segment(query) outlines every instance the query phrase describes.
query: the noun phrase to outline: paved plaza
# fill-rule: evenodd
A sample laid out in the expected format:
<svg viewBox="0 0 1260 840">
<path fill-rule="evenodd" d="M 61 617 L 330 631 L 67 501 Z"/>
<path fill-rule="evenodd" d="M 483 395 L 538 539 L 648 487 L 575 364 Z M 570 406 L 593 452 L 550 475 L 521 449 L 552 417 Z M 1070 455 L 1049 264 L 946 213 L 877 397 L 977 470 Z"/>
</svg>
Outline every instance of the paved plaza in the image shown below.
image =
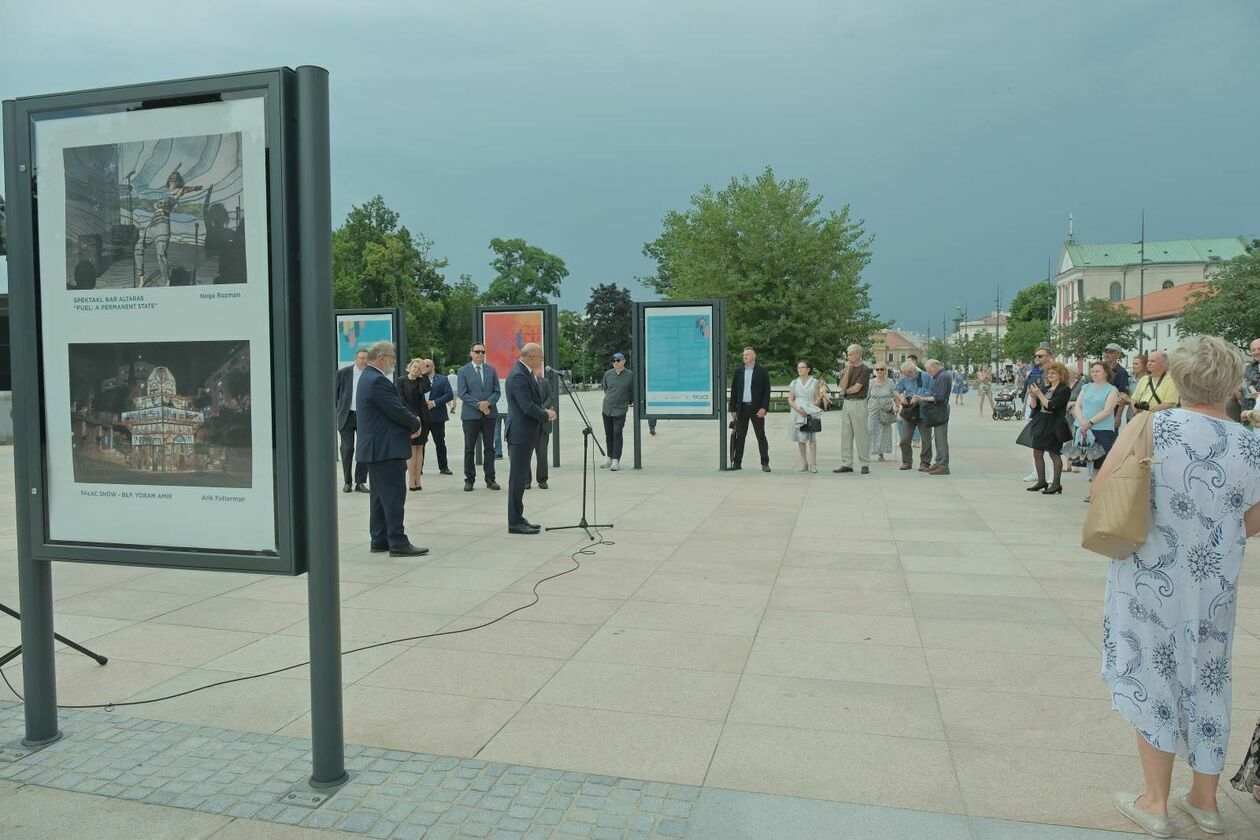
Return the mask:
<svg viewBox="0 0 1260 840">
<path fill-rule="evenodd" d="M 643 431 L 644 470 L 598 471 L 598 519 L 616 523 L 574 572 L 540 585 L 540 603 L 481 630 L 372 649 L 344 657 L 346 735 L 352 782 L 316 809 L 282 802 L 309 771 L 309 701 L 305 668 L 148 705 L 63 713 L 64 742 L 0 765 L 0 836 L 303 838 L 316 836 L 435 837 L 970 838 L 974 840 L 1092 840 L 1133 828 L 1110 805 L 1113 790 L 1141 788 L 1134 738 L 1098 677 L 1104 561 L 1078 548 L 1087 485 L 1082 475 L 1068 475 L 1060 497 L 1023 492 L 1031 458 L 1013 443 L 1019 425 L 978 419 L 974 402 L 953 412 L 950 477 L 898 471 L 896 459 L 872 465 L 872 476 L 838 475 L 839 420 L 824 419 L 818 475 L 801 474 L 782 414 L 768 421 L 773 471 L 716 472 L 717 423 L 663 421 L 655 438 Z M 70 705 L 146 699 L 306 660 L 306 580 L 59 563 L 54 570 L 57 630 L 111 657 L 105 668 L 64 648 L 58 652 L 59 702 Z M 579 530 L 510 537 L 505 531 L 505 491 L 462 492 L 461 476 L 439 476 L 431 454 L 424 492 L 408 494 L 408 532 L 432 554 L 409 561 L 367 552 L 367 496 L 339 494 L 344 648 L 479 624 L 529 602 L 537 580 L 573 566 L 572 555 L 588 543 Z M 1260 554 L 1253 540 L 1240 584 L 1233 678 L 1234 718 L 1226 775 L 1240 762 L 1260 711 Z M 552 471 L 551 489 L 526 492 L 526 516 L 544 526 L 576 523 L 581 506 L 581 434 L 562 412 L 563 467 Z M 0 601 L 17 606 L 11 448 L 0 449 Z M 1231 839 L 1260 837 L 1260 805 L 1222 782 L 1221 804 Z M 0 683 L 0 747 L 21 738 L 21 707 Z M 18 642 L 18 623 L 0 615 L 0 653 Z M 1206 837 L 1175 813 L 1179 837 Z M 20 664 L 4 672 L 21 691 Z"/>
</svg>

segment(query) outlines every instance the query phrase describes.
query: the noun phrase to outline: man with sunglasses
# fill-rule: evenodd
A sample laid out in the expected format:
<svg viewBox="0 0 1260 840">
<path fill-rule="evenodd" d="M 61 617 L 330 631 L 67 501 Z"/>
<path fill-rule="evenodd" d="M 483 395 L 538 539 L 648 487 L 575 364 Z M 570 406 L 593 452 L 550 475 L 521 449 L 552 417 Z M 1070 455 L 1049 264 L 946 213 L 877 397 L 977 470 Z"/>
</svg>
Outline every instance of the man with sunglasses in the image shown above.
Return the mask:
<svg viewBox="0 0 1260 840">
<path fill-rule="evenodd" d="M 616 471 L 620 470 L 620 459 L 622 454 L 624 438 L 623 432 L 629 407 L 634 403 L 634 382 L 632 372 L 626 367 L 624 353 L 618 352 L 613 354 L 611 368 L 605 372 L 602 384 L 604 395 L 602 407 L 602 417 L 605 431 L 606 445 L 606 459 L 600 467 Z"/>
<path fill-rule="evenodd" d="M 1028 421 L 1031 417 L 1032 406 L 1028 396 L 1029 389 L 1034 385 L 1041 389 L 1046 389 L 1043 370 L 1054 361 L 1054 354 L 1049 348 L 1042 346 L 1035 351 L 1033 364 L 1021 383 L 1021 399 L 1024 405 L 1024 420 Z M 1039 480 L 1035 471 L 1024 477 L 1024 481 L 1033 482 Z"/>
<path fill-rule="evenodd" d="M 486 363 L 486 350 L 483 342 L 475 342 L 470 349 L 470 361 L 458 371 L 458 394 L 461 404 L 461 418 L 464 435 L 464 491 L 472 491 L 476 480 L 475 453 L 479 438 L 483 448 L 483 468 L 486 486 L 493 490 L 501 489 L 495 480 L 494 436 L 500 395 L 499 379 L 493 366 Z"/>
</svg>

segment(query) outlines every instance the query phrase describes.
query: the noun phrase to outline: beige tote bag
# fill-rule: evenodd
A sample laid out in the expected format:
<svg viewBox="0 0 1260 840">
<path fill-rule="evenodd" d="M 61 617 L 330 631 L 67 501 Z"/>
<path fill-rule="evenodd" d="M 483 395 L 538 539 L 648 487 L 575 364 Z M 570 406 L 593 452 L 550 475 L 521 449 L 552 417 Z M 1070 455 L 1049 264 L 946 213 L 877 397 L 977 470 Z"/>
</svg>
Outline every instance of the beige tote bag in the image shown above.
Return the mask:
<svg viewBox="0 0 1260 840">
<path fill-rule="evenodd" d="M 1150 529 L 1151 497 L 1150 483 L 1153 448 L 1153 412 L 1145 411 L 1138 413 L 1131 422 L 1140 426 L 1127 447 L 1115 446 L 1107 456 L 1108 460 L 1118 459 L 1114 472 L 1093 491 L 1091 504 L 1083 527 L 1081 544 L 1083 548 L 1113 559 L 1126 559 L 1143 545 Z"/>
</svg>

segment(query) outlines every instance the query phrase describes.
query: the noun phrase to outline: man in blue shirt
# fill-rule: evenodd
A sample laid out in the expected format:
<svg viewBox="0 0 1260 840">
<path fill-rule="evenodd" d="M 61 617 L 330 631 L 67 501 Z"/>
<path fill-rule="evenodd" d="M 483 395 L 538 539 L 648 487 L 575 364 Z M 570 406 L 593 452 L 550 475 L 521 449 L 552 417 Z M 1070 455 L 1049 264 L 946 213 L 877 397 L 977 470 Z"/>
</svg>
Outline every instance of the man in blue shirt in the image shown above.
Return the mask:
<svg viewBox="0 0 1260 840">
<path fill-rule="evenodd" d="M 902 458 L 901 470 L 909 470 L 913 467 L 912 442 L 914 435 L 922 426 L 922 417 L 918 406 L 913 403 L 914 396 L 931 396 L 932 380 L 927 373 L 918 369 L 914 362 L 908 360 L 901 365 L 902 375 L 894 386 L 894 399 L 900 407 L 901 425 L 900 446 Z M 930 469 L 932 453 L 932 439 L 925 428 L 921 438 L 921 472 Z"/>
</svg>

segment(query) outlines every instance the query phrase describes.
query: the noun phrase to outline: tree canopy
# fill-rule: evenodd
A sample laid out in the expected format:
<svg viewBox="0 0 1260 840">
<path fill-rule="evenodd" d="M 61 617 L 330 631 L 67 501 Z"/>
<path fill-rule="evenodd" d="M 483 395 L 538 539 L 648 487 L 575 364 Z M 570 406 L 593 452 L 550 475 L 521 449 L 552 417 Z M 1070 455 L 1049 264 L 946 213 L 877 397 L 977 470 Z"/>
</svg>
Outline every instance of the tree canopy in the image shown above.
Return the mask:
<svg viewBox="0 0 1260 840">
<path fill-rule="evenodd" d="M 1055 302 L 1056 291 L 1054 286 L 1045 282 L 1039 282 L 1018 291 L 1010 302 L 1008 322 L 1023 323 L 1037 321 L 1045 323 L 1049 321 Z"/>
<path fill-rule="evenodd" d="M 1037 348 L 1046 343 L 1050 327 L 1045 319 L 1017 322 L 1008 319 L 1007 331 L 1001 336 L 1002 358 L 1011 360 L 1030 359 Z"/>
<path fill-rule="evenodd" d="M 595 364 L 601 368 L 609 366 L 612 354 L 620 351 L 629 357 L 631 352 L 633 307 L 629 289 L 612 284 L 601 284 L 592 288 L 590 298 L 586 306 L 586 316 L 589 333 L 589 353 Z"/>
<path fill-rule="evenodd" d="M 1245 348 L 1251 341 L 1260 336 L 1260 240 L 1255 240 L 1245 253 L 1226 262 L 1221 270 L 1211 277 L 1207 285 L 1191 294 L 1175 328 L 1181 336 L 1201 334 L 1218 336 Z"/>
<path fill-rule="evenodd" d="M 352 207 L 345 221 L 332 235 L 334 304 L 338 308 L 354 309 L 401 306 L 405 314 L 407 351 L 414 355 L 433 355 L 441 346 L 442 324 L 445 312 L 444 299 L 448 290 L 442 272 L 448 261 L 431 256 L 433 243 L 422 234 L 413 236 L 406 226 L 399 226 L 399 215 L 387 206 L 382 196 L 377 195 L 364 204 Z"/>
<path fill-rule="evenodd" d="M 507 239 L 493 238 L 489 245 L 495 256 L 490 264 L 496 273 L 482 299 L 486 305 L 515 305 L 546 304 L 559 295 L 562 281 L 569 273 L 563 259 L 538 247 L 530 245 L 522 238 Z"/>
<path fill-rule="evenodd" d="M 708 185 L 691 198 L 688 210 L 667 213 L 659 237 L 645 244 L 643 253 L 657 263 L 656 274 L 643 281 L 668 299 L 725 299 L 728 316 L 728 350 L 732 365 L 745 345 L 754 347 L 765 364 L 779 372 L 791 370 L 794 361 L 803 357 L 824 370 L 850 342 L 869 347 L 872 334 L 889 326 L 871 313 L 869 286 L 860 276 L 870 261 L 872 239 L 865 235 L 862 222 L 851 220 L 849 206 L 825 214 L 820 208 L 822 196 L 812 196 L 805 179 L 779 180 L 768 166 L 757 178 L 733 178 L 726 188 L 716 192 Z"/>
<path fill-rule="evenodd" d="M 1137 318 L 1123 305 L 1099 298 L 1089 298 L 1071 305 L 1068 323 L 1059 327 L 1056 341 L 1058 352 L 1066 358 L 1093 360 L 1101 359 L 1106 345 L 1115 342 L 1128 351 L 1138 346 Z"/>
</svg>

